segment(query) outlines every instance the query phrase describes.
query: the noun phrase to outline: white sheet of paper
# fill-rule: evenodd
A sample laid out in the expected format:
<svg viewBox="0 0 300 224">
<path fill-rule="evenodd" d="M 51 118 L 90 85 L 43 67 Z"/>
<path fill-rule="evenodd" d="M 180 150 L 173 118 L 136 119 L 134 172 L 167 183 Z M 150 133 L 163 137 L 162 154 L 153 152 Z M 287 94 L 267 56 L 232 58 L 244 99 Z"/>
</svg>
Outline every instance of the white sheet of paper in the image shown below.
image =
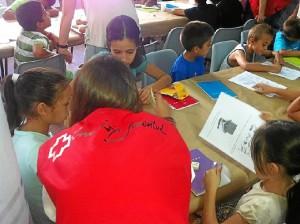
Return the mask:
<svg viewBox="0 0 300 224">
<path fill-rule="evenodd" d="M 256 75 L 250 72 L 246 71 L 228 80 L 242 86 L 251 90 L 254 90 L 254 88 L 253 88 L 256 84 L 261 83 L 267 84 L 267 85 L 279 88 L 286 89 L 287 87 L 272 81 Z M 267 94 L 265 95 L 269 97 L 273 97 L 277 94 L 273 93 L 269 93 L 271 94 Z"/>
<path fill-rule="evenodd" d="M 295 80 L 300 77 L 300 71 L 283 66 L 282 67 L 282 68 L 280 72 L 278 73 L 270 72 L 270 73 L 290 80 Z M 265 62 L 261 64 L 268 65 L 272 65 L 272 63 L 268 61 Z"/>
<path fill-rule="evenodd" d="M 239 100 L 224 93 L 221 93 L 211 113 L 199 135 L 201 137 L 219 149 L 227 154 L 250 170 L 254 172 L 254 166 L 251 157 L 250 146 L 253 135 L 258 128 L 266 122 L 260 118 L 261 112 L 249 105 Z"/>
</svg>

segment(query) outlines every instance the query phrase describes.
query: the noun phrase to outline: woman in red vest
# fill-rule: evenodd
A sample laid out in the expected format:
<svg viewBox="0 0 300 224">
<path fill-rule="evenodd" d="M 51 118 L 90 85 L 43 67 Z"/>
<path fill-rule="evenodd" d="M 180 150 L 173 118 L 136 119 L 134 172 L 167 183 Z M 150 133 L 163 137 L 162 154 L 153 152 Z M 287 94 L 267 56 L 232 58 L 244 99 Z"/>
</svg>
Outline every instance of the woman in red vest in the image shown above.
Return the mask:
<svg viewBox="0 0 300 224">
<path fill-rule="evenodd" d="M 115 223 L 188 223 L 189 205 L 191 185 L 191 171 L 189 150 L 170 118 L 170 109 L 159 94 L 153 104 L 158 116 L 142 111 L 138 90 L 128 67 L 120 61 L 112 56 L 99 56 L 83 65 L 74 81 L 73 92 L 71 103 L 71 127 L 58 134 L 45 143 L 40 149 L 38 160 L 38 175 L 50 196 L 56 208 L 56 224 L 70 223 L 74 224 Z"/>
<path fill-rule="evenodd" d="M 283 24 L 287 19 L 289 16 L 296 18 L 297 16 L 299 5 L 299 0 L 249 0 L 253 14 L 254 18 L 256 18 L 258 22 L 262 22 L 264 21 L 266 22 L 274 28 L 277 29 L 281 29 Z"/>
</svg>

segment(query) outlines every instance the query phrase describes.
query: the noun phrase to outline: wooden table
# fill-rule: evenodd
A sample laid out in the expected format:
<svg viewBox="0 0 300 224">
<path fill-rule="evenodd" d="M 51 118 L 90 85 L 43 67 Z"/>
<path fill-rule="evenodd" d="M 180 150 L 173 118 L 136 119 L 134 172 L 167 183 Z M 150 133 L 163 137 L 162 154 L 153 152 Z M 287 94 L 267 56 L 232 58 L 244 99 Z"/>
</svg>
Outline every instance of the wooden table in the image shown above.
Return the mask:
<svg viewBox="0 0 300 224">
<path fill-rule="evenodd" d="M 231 158 L 220 150 L 211 145 L 198 136 L 214 106 L 216 101 L 214 101 L 208 96 L 197 86 L 196 82 L 201 81 L 213 80 L 217 79 L 220 80 L 238 95 L 238 98 L 261 111 L 272 111 L 276 117 L 290 120 L 287 115 L 286 109 L 289 104 L 290 103 L 277 97 L 271 98 L 261 95 L 229 81 L 227 80 L 243 72 L 241 68 L 237 67 L 232 69 L 221 71 L 182 81 L 190 95 L 199 100 L 200 104 L 178 111 L 174 111 L 173 115 L 176 121 L 177 128 L 188 145 L 189 149 L 200 149 L 205 155 L 213 160 L 224 164 L 229 168 L 231 175 L 230 177 L 231 181 L 229 184 L 219 188 L 217 195 L 217 202 L 221 202 L 243 191 L 257 181 L 256 175 L 242 165 Z M 258 75 L 291 88 L 299 88 L 300 84 L 300 79 L 292 81 L 267 73 L 254 73 Z M 195 197 L 191 192 L 190 214 L 203 208 L 203 196 Z M 175 192 L 173 196 L 177 196 Z"/>
</svg>

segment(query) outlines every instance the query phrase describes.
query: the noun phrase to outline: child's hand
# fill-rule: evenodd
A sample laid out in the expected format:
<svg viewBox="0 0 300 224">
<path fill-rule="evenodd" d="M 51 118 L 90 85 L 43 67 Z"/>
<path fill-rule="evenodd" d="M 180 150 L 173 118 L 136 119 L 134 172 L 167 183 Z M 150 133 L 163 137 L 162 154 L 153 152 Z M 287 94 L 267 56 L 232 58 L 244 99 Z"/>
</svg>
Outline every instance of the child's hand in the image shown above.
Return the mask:
<svg viewBox="0 0 300 224">
<path fill-rule="evenodd" d="M 142 89 L 140 91 L 139 89 L 140 99 L 143 105 L 144 104 L 150 104 L 151 100 L 151 87 L 147 86 Z"/>
<path fill-rule="evenodd" d="M 262 94 L 274 93 L 274 88 L 268 85 L 261 83 L 256 84 L 253 88 L 255 89 L 255 92 Z"/>
<path fill-rule="evenodd" d="M 204 183 L 206 191 L 216 191 L 220 184 L 221 178 L 221 174 L 222 166 L 218 166 L 205 172 L 205 174 L 203 178 Z"/>
<path fill-rule="evenodd" d="M 273 56 L 274 56 L 273 63 L 276 64 L 284 65 L 284 60 L 280 53 L 276 52 L 272 52 Z"/>
<path fill-rule="evenodd" d="M 53 47 L 52 45 L 53 49 L 56 49 L 57 45 L 59 42 L 59 37 L 53 34 L 51 34 L 51 40 Z"/>
<path fill-rule="evenodd" d="M 262 111 L 260 115 L 260 116 L 263 120 L 268 121 L 276 120 L 275 115 L 270 112 L 266 111 Z"/>
<path fill-rule="evenodd" d="M 171 109 L 168 104 L 163 98 L 159 92 L 158 92 L 154 95 L 156 95 L 155 104 L 155 108 L 156 114 L 162 117 L 170 117 L 171 115 Z"/>
</svg>

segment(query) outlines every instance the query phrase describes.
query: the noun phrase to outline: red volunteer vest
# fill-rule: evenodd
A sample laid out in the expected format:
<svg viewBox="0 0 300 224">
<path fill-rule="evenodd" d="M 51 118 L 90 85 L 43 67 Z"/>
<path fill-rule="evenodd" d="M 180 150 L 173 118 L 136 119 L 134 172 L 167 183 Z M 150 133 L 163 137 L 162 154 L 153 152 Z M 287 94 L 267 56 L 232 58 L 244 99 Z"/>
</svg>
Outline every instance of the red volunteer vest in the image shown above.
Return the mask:
<svg viewBox="0 0 300 224">
<path fill-rule="evenodd" d="M 189 207 L 191 184 L 190 157 L 189 150 L 175 127 L 163 119 L 145 112 L 135 113 L 130 111 L 108 108 L 103 108 L 95 111 L 83 120 L 55 136 L 41 146 L 38 157 L 38 175 L 48 192 L 56 208 L 56 224 L 69 223 L 75 224 L 118 223 L 188 223 Z"/>
<path fill-rule="evenodd" d="M 291 4 L 292 0 L 267 0 L 265 11 L 265 16 L 269 16 L 272 15 L 278 11 L 282 10 L 283 9 L 290 4 Z M 254 18 L 255 17 L 258 15 L 259 11 L 259 0 L 249 0 L 253 14 Z"/>
</svg>

